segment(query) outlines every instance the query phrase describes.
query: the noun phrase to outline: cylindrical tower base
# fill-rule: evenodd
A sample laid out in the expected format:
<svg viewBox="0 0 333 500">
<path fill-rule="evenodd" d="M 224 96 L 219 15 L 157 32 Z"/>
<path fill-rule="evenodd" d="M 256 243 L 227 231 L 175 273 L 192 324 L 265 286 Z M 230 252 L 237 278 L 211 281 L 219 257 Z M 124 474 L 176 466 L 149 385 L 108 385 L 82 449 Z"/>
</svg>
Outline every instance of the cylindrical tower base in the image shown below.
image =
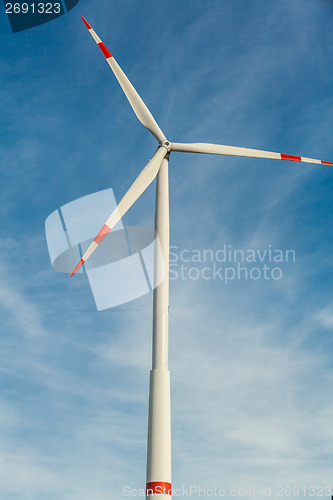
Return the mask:
<svg viewBox="0 0 333 500">
<path fill-rule="evenodd" d="M 148 425 L 147 473 L 146 496 L 147 500 L 171 500 L 171 430 L 170 407 L 170 372 L 166 369 L 153 369 L 150 373 L 149 408 Z"/>
</svg>

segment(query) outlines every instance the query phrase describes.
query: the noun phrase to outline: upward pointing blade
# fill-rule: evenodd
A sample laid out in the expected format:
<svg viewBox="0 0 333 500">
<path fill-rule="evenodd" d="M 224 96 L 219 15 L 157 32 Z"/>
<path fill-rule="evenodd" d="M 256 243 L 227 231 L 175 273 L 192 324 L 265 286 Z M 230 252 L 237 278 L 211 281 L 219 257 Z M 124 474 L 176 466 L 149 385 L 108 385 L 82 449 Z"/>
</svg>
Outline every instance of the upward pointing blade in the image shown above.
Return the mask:
<svg viewBox="0 0 333 500">
<path fill-rule="evenodd" d="M 304 157 L 284 154 L 260 150 L 247 148 L 205 143 L 170 143 L 171 151 L 196 153 L 224 155 L 231 156 L 236 156 L 249 157 L 274 159 L 295 161 L 318 164 L 333 165 L 333 163 L 315 159 Z"/>
<path fill-rule="evenodd" d="M 74 269 L 70 276 L 71 278 L 90 256 L 109 232 L 114 228 L 121 218 L 135 202 L 139 197 L 151 183 L 157 175 L 163 159 L 168 152 L 166 148 L 160 147 L 149 162 L 144 168 L 128 190 L 118 205 L 107 220 L 106 222 L 86 251 Z"/>
<path fill-rule="evenodd" d="M 159 143 L 166 139 L 151 113 L 133 86 L 112 55 L 98 36 L 85 19 L 81 16 L 84 23 L 105 57 L 124 92 L 136 115 L 141 122 L 154 136 Z"/>
</svg>

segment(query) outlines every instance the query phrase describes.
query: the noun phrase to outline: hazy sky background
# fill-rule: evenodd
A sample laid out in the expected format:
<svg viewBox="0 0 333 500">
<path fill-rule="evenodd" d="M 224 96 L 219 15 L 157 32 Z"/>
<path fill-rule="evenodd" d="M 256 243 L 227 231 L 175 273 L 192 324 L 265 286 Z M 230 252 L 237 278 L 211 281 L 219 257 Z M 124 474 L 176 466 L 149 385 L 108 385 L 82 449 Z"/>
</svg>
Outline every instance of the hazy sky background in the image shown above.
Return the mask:
<svg viewBox="0 0 333 500">
<path fill-rule="evenodd" d="M 326 0 L 149 0 L 81 1 L 71 12 L 47 24 L 17 34 L 1 33 L 1 189 L 0 332 L 0 500 L 109 500 L 122 497 L 122 487 L 145 488 L 148 385 L 151 356 L 152 295 L 147 295 L 121 307 L 97 313 L 86 277 L 57 274 L 50 265 L 43 222 L 55 209 L 80 197 L 111 187 L 118 201 L 154 152 L 155 140 L 137 120 L 106 62 L 79 17 L 83 14 L 118 61 L 146 103 L 169 140 L 179 142 L 210 142 L 255 148 L 333 161 L 333 2 Z M 333 438 L 333 370 L 332 207 L 333 168 L 292 162 L 173 153 L 170 164 L 171 243 L 175 252 L 221 248 L 294 250 L 297 261 L 278 264 L 284 274 L 280 280 L 234 280 L 226 285 L 220 280 L 172 280 L 170 292 L 170 363 L 172 390 L 173 487 L 238 488 L 285 485 L 325 487 L 332 484 Z M 154 184 L 122 220 L 127 225 L 153 225 Z M 188 264 L 202 269 L 203 263 Z"/>
</svg>

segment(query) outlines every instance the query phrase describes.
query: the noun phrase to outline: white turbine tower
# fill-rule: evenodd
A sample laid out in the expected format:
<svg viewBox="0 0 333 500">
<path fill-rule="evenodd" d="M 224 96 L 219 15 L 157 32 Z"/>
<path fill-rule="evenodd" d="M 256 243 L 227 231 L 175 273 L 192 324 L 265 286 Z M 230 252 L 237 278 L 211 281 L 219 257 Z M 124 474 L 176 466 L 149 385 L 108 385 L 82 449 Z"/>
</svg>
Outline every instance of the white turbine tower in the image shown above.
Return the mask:
<svg viewBox="0 0 333 500">
<path fill-rule="evenodd" d="M 171 491 L 171 436 L 170 413 L 170 374 L 168 368 L 168 318 L 169 296 L 169 203 L 168 180 L 168 160 L 171 152 L 186 152 L 287 160 L 318 164 L 333 165 L 333 163 L 319 160 L 253 149 L 213 144 L 201 143 L 183 144 L 168 141 L 148 109 L 107 48 L 84 18 L 81 18 L 105 57 L 139 120 L 151 132 L 158 142 L 157 150 L 151 159 L 128 190 L 116 208 L 112 213 L 71 274 L 72 277 L 103 240 L 156 177 L 157 177 L 155 209 L 155 228 L 158 234 L 162 252 L 162 257 L 156 251 L 155 258 L 155 271 L 164 270 L 164 280 L 154 289 L 153 302 L 153 328 L 152 367 L 150 377 L 146 490 L 146 498 L 153 499 L 157 494 L 159 500 L 170 499 Z M 158 261 L 161 257 L 163 262 Z"/>
</svg>

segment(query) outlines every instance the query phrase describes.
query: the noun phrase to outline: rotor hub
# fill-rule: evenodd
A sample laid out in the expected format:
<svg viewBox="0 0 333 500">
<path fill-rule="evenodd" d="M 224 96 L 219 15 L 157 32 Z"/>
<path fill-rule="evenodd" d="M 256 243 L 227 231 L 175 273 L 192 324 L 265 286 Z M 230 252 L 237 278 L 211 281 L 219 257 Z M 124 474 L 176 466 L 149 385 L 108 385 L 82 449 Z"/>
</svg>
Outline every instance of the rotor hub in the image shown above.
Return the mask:
<svg viewBox="0 0 333 500">
<path fill-rule="evenodd" d="M 166 141 L 160 142 L 159 146 L 160 144 L 160 147 L 162 147 L 166 148 L 169 153 L 170 153 L 171 149 L 171 144 L 168 140 L 164 140 Z"/>
</svg>

